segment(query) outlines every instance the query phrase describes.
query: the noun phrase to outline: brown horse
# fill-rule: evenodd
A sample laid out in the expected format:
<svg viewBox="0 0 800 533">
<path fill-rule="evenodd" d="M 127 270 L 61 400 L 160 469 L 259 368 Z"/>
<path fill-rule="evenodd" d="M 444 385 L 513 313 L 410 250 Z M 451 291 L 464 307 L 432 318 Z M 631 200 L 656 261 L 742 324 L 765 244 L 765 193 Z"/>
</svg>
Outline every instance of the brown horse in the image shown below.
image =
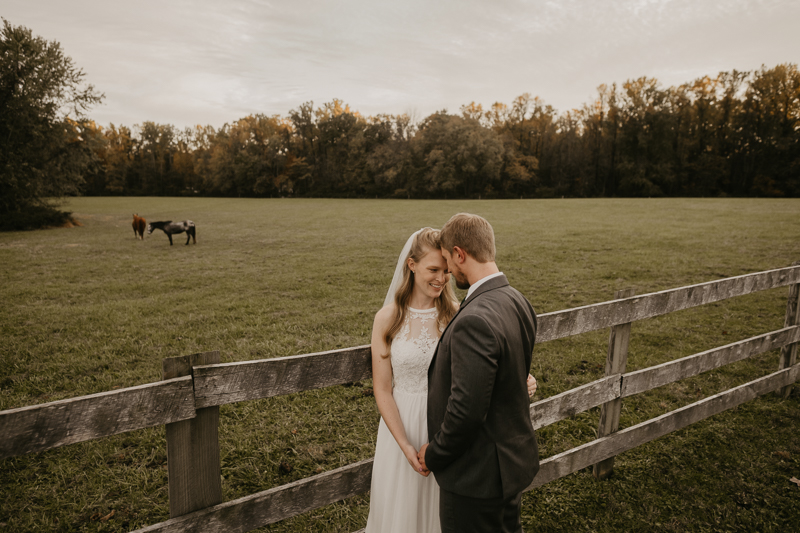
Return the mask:
<svg viewBox="0 0 800 533">
<path fill-rule="evenodd" d="M 136 214 L 133 214 L 133 220 L 132 225 L 135 237 L 143 239 L 144 232 L 147 225 L 144 218 L 140 217 Z"/>
</svg>

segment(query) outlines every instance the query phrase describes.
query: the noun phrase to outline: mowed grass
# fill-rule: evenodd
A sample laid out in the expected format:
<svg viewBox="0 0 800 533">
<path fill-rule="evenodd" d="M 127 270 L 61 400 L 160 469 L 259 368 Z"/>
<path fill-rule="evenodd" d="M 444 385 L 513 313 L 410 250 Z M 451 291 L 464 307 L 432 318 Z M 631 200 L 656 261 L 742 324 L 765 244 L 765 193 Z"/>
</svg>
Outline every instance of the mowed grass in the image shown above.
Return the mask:
<svg viewBox="0 0 800 533">
<path fill-rule="evenodd" d="M 66 205 L 84 225 L 76 228 L 0 234 L 0 329 L 0 406 L 2 410 L 159 381 L 163 358 L 218 349 L 224 362 L 287 356 L 369 343 L 373 315 L 383 301 L 400 248 L 410 233 L 423 226 L 441 227 L 452 214 L 467 210 L 489 218 L 497 235 L 498 265 L 540 313 L 609 300 L 616 289 L 634 287 L 639 294 L 786 266 L 800 259 L 800 200 L 720 199 L 425 201 L 154 198 L 76 198 Z M 800 478 L 800 396 L 796 389 L 788 400 L 769 395 L 619 456 L 613 478 L 598 483 L 586 470 L 532 491 L 523 498 L 523 524 L 528 531 L 789 531 L 800 521 L 800 488 L 789 479 Z M 159 427 L 0 461 L 0 531 L 127 531 L 168 519 L 165 430 Z M 220 430 L 224 498 L 234 499 L 373 456 L 378 414 L 367 381 L 348 387 L 337 387 L 221 407 Z M 642 368 L 783 327 L 787 291 L 782 288 L 633 324 L 628 370 Z M 624 400 L 621 427 L 627 427 L 777 370 L 777 351 Z M 532 369 L 539 381 L 538 400 L 602 377 L 608 331 L 536 345 Z M 366 494 L 266 527 L 263 531 L 354 531 L 365 526 L 369 500 Z M 542 458 L 595 439 L 599 408 L 539 431 Z M 133 211 L 152 221 L 193 219 L 197 225 L 197 245 L 184 246 L 185 236 L 176 236 L 172 248 L 161 231 L 137 242 L 130 225 Z M 288 474 L 279 469 L 282 462 L 293 467 Z"/>
</svg>

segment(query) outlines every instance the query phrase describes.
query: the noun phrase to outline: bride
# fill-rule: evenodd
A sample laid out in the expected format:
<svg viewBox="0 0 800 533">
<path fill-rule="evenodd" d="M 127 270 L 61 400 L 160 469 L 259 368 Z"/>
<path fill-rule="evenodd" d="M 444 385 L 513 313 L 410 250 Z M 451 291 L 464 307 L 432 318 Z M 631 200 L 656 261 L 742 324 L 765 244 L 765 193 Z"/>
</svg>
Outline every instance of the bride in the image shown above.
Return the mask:
<svg viewBox="0 0 800 533">
<path fill-rule="evenodd" d="M 458 309 L 447 266 L 438 247 L 439 230 L 424 228 L 411 235 L 400 254 L 393 278 L 382 309 L 376 314 L 371 341 L 374 396 L 381 415 L 377 438 L 371 485 L 370 504 L 366 533 L 436 533 L 441 532 L 439 518 L 439 489 L 434 478 L 424 471 L 417 459 L 417 450 L 428 441 L 427 428 L 427 371 L 441 334 Z M 531 396 L 536 388 L 535 379 L 529 375 L 528 388 Z"/>
</svg>

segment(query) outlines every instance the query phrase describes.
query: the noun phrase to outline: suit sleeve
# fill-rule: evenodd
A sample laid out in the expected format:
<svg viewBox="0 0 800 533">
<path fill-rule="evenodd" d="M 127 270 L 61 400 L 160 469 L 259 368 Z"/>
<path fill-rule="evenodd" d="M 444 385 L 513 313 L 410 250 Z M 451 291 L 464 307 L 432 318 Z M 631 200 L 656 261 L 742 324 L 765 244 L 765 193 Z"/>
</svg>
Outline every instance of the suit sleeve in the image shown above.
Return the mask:
<svg viewBox="0 0 800 533">
<path fill-rule="evenodd" d="M 431 436 L 425 459 L 427 465 L 434 473 L 450 464 L 464 454 L 477 436 L 486 418 L 491 401 L 498 365 L 500 345 L 493 331 L 482 317 L 467 314 L 452 325 L 453 329 L 450 346 L 452 384 L 444 418 L 440 429 L 435 435 Z"/>
</svg>

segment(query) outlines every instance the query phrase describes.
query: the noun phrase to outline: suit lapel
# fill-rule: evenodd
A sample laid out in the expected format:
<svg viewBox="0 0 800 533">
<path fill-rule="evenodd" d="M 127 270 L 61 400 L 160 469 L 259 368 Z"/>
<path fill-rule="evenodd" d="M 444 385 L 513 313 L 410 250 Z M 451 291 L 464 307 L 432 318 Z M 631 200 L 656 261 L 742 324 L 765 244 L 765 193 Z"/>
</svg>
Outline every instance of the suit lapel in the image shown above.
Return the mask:
<svg viewBox="0 0 800 533">
<path fill-rule="evenodd" d="M 509 283 L 505 275 L 501 275 L 487 281 L 477 288 L 473 294 L 461 302 L 460 308 L 450 321 L 440 336 L 437 345 L 436 349 L 429 365 L 428 373 L 430 374 L 430 369 L 432 368 L 437 356 L 441 343 L 451 324 L 453 324 L 462 310 L 479 296 L 486 292 L 509 285 Z"/>
<path fill-rule="evenodd" d="M 471 295 L 463 302 L 459 311 L 464 308 L 477 298 L 480 295 L 488 291 L 509 285 L 509 283 L 505 275 L 501 275 L 487 281 L 477 288 L 473 294 Z"/>
</svg>

